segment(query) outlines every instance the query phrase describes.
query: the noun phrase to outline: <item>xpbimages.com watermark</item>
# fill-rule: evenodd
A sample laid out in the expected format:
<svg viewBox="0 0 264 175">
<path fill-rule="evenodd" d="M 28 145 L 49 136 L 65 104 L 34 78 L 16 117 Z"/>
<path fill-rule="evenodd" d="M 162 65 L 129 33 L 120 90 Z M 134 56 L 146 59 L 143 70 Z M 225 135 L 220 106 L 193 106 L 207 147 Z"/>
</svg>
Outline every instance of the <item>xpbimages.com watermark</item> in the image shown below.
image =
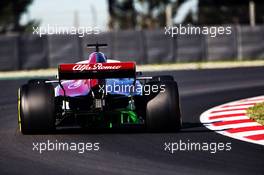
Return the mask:
<svg viewBox="0 0 264 175">
<path fill-rule="evenodd" d="M 33 26 L 33 35 L 37 35 L 40 37 L 42 37 L 44 35 L 55 35 L 53 34 L 60 35 L 76 35 L 79 37 L 83 37 L 86 35 L 96 34 L 100 34 L 100 31 L 98 27 L 75 27 L 71 26 L 71 27 L 55 25 L 49 25 L 40 27 Z"/>
<path fill-rule="evenodd" d="M 169 36 L 174 37 L 178 35 L 207 35 L 214 38 L 220 35 L 231 35 L 232 33 L 232 27 L 230 26 L 193 26 L 189 24 L 187 25 L 183 25 L 181 24 L 177 26 L 167 26 L 163 29 L 165 30 L 164 34 Z"/>
<path fill-rule="evenodd" d="M 225 143 L 221 142 L 210 142 L 212 143 L 204 142 L 192 142 L 189 140 L 186 141 L 180 140 L 176 142 L 165 142 L 163 146 L 165 151 L 170 153 L 173 154 L 180 151 L 187 152 L 195 151 L 208 152 L 212 154 L 214 154 L 218 152 L 231 151 L 232 147 L 230 146 L 232 146 L 230 142 Z"/>
<path fill-rule="evenodd" d="M 76 152 L 80 154 L 82 154 L 86 152 L 97 151 L 101 150 L 100 149 L 100 143 L 96 142 L 77 142 L 79 143 L 71 142 L 59 142 L 58 140 L 52 141 L 48 140 L 44 142 L 33 142 L 32 145 L 32 150 L 37 152 L 40 154 L 42 154 L 44 152 L 50 152 L 54 151 L 59 152 L 63 152 L 67 151 Z"/>
<path fill-rule="evenodd" d="M 110 93 L 133 93 L 140 94 L 149 95 L 153 93 L 157 93 L 160 92 L 162 93 L 166 91 L 165 86 L 164 84 L 156 85 L 158 84 L 149 85 L 151 84 L 142 85 L 124 84 L 117 84 L 114 82 L 113 84 L 101 85 L 99 85 L 99 92 L 107 94 Z"/>
</svg>

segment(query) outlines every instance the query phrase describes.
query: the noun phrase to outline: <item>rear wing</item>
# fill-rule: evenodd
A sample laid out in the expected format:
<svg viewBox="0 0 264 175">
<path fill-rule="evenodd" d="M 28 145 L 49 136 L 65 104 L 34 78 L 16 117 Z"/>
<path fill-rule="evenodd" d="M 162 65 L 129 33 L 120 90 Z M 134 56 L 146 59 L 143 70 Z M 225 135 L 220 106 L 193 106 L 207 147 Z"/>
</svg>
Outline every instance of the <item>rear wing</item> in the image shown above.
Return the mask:
<svg viewBox="0 0 264 175">
<path fill-rule="evenodd" d="M 105 63 L 85 64 L 60 64 L 58 68 L 58 76 L 59 80 L 64 80 L 83 79 L 95 79 L 116 78 L 135 78 L 136 76 L 136 66 L 135 62 L 119 62 L 117 63 Z"/>
</svg>

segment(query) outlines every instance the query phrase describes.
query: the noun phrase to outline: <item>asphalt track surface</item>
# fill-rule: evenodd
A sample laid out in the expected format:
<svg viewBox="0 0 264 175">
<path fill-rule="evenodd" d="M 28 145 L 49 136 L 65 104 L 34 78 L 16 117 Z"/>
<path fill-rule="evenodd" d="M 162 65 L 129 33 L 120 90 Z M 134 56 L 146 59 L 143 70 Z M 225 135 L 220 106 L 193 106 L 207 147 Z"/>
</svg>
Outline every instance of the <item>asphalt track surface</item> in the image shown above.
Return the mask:
<svg viewBox="0 0 264 175">
<path fill-rule="evenodd" d="M 127 133 L 89 133 L 80 131 L 70 130 L 50 135 L 21 135 L 17 129 L 17 88 L 28 80 L 4 80 L 0 81 L 1 94 L 0 95 L 0 174 L 101 174 L 241 174 L 264 174 L 264 147 L 260 145 L 244 142 L 220 135 L 207 129 L 200 124 L 199 119 L 200 114 L 207 109 L 226 102 L 248 97 L 264 94 L 264 68 L 259 67 L 257 68 L 242 68 L 210 70 L 197 70 L 166 72 L 162 72 L 162 74 L 172 74 L 178 82 L 179 86 L 184 127 L 180 133 L 135 133 L 131 132 Z M 33 150 L 32 142 L 45 142 L 48 140 L 66 142 L 100 142 L 100 150 L 81 154 L 74 152 L 45 152 L 41 154 Z M 168 152 L 164 151 L 164 142 L 180 142 L 178 140 L 194 142 L 231 142 L 232 146 L 231 151 L 219 151 L 213 154 L 208 151 L 177 151 L 172 154 Z M 161 73 L 147 73 L 152 75 Z"/>
</svg>

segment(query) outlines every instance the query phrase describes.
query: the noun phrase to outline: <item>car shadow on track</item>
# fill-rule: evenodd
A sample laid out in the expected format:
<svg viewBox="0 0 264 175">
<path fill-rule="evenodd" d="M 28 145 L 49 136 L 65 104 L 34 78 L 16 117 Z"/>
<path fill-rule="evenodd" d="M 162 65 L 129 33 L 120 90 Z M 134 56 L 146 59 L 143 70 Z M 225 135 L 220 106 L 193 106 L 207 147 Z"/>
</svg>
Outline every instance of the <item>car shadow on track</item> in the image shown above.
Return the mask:
<svg viewBox="0 0 264 175">
<path fill-rule="evenodd" d="M 202 123 L 197 123 L 187 122 L 183 122 L 183 124 L 182 128 L 180 132 L 185 133 L 191 133 L 195 132 L 195 133 L 199 132 L 197 133 L 202 132 L 215 132 L 216 130 L 209 130 L 209 129 L 205 127 Z M 216 131 L 224 131 L 222 130 L 218 130 Z"/>
<path fill-rule="evenodd" d="M 172 131 L 164 129 L 152 131 L 150 131 L 145 128 L 138 128 L 134 127 L 128 128 L 124 128 L 112 129 L 114 128 L 108 129 L 90 129 L 86 128 L 70 127 L 62 127 L 58 128 L 54 131 L 47 133 L 37 133 L 32 135 L 73 135 L 80 134 L 78 135 L 87 134 L 95 134 L 93 135 L 100 134 L 162 134 L 169 134 L 186 133 L 190 133 L 215 132 L 211 130 L 210 130 L 203 126 L 203 124 L 199 123 L 184 122 L 182 126 L 182 129 L 178 131 Z"/>
</svg>

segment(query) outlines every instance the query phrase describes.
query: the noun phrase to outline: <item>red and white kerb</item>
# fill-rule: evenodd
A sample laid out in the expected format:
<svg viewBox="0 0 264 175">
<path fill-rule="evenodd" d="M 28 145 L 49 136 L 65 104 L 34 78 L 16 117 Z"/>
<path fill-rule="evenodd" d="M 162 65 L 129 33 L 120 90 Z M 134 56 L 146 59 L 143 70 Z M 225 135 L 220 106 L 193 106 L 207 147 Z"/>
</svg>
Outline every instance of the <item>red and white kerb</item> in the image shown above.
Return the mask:
<svg viewBox="0 0 264 175">
<path fill-rule="evenodd" d="M 200 120 L 208 129 L 213 130 L 218 133 L 223 135 L 244 141 L 264 145 L 264 126 L 263 126 L 251 119 L 246 115 L 246 110 L 251 107 L 258 103 L 264 102 L 264 96 L 259 96 L 257 97 L 249 98 L 236 101 L 224 104 L 210 109 L 206 111 L 200 116 Z"/>
</svg>

